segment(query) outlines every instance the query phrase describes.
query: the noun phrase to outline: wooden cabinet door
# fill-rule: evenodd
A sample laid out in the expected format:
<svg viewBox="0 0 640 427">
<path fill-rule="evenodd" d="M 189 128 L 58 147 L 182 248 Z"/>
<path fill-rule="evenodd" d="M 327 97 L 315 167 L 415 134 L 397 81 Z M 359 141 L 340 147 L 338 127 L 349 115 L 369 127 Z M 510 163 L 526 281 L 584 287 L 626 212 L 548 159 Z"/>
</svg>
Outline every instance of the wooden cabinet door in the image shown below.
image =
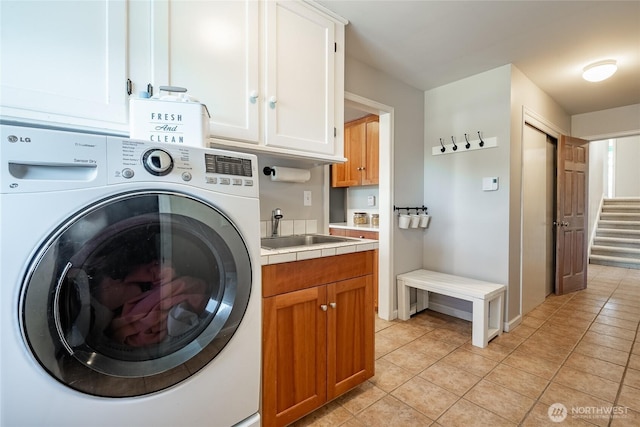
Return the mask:
<svg viewBox="0 0 640 427">
<path fill-rule="evenodd" d="M 332 165 L 332 187 L 344 187 L 366 185 L 377 185 L 379 181 L 379 116 L 371 115 L 345 124 L 344 139 L 344 155 L 348 159 L 345 163 Z"/>
<path fill-rule="evenodd" d="M 230 0 L 191 2 L 172 0 L 168 2 L 154 2 L 154 29 L 159 34 L 167 33 L 155 41 L 156 70 L 154 74 L 157 85 L 169 85 L 186 87 L 191 95 L 207 106 L 210 114 L 210 134 L 217 137 L 258 143 L 259 137 L 259 3 L 251 0 L 234 1 Z"/>
<path fill-rule="evenodd" d="M 367 275 L 342 281 L 327 285 L 328 313 L 327 376 L 327 399 L 330 400 L 363 382 L 374 375 L 374 319 L 372 285 L 372 275 Z"/>
<path fill-rule="evenodd" d="M 332 187 L 343 187 L 356 186 L 360 184 L 360 169 L 362 165 L 362 149 L 364 140 L 366 136 L 366 128 L 364 123 L 352 125 L 345 125 L 344 138 L 344 155 L 348 160 L 344 163 L 332 165 Z"/>
<path fill-rule="evenodd" d="M 377 115 L 376 117 L 366 123 L 366 136 L 362 154 L 364 161 L 363 168 L 361 171 L 361 185 L 379 185 L 379 123 Z"/>
<path fill-rule="evenodd" d="M 287 293 L 263 299 L 263 405 L 262 414 L 264 426 L 286 425 L 326 403 L 327 380 L 326 373 L 327 327 L 326 286 L 321 286 Z"/>
<path fill-rule="evenodd" d="M 265 62 L 265 89 L 264 93 L 265 117 L 265 145 L 269 146 L 329 155 L 334 155 L 335 149 L 334 129 L 335 111 L 335 23 L 316 9 L 302 2 L 269 0 L 265 2 L 266 43 Z"/>
<path fill-rule="evenodd" d="M 5 118 L 14 118 L 39 122 L 128 131 L 128 95 L 126 91 L 127 67 L 127 2 L 101 0 L 97 1 L 70 2 L 48 1 L 39 2 L 27 1 L 3 2 L 0 17 L 0 61 L 2 68 L 0 75 L 0 87 L 1 99 L 0 114 Z"/>
</svg>

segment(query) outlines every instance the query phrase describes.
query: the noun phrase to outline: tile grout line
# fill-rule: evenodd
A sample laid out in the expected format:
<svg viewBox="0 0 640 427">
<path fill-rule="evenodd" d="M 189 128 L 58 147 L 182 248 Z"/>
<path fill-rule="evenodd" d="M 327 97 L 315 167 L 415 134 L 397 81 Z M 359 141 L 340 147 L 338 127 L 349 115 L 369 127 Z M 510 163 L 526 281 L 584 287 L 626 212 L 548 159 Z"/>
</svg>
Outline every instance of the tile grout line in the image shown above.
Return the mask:
<svg viewBox="0 0 640 427">
<path fill-rule="evenodd" d="M 620 383 L 613 405 L 613 407 L 617 407 L 624 383 L 626 377 L 633 352 L 634 347 L 637 341 L 639 330 L 640 332 L 640 322 L 637 324 L 634 339 L 632 343 L 624 370 L 621 378 Z M 610 427 L 613 421 L 613 410 L 610 417 L 608 426 Z"/>
<path fill-rule="evenodd" d="M 544 325 L 549 323 L 549 319 L 574 299 L 577 294 L 575 294 L 564 301 L 548 315 L 546 319 L 539 319 L 544 320 L 537 328 L 520 343 L 509 349 L 508 353 L 498 361 L 478 353 L 464 349 L 466 351 L 496 362 L 496 366 L 480 377 L 480 380 L 460 396 L 456 396 L 456 400 L 433 421 L 437 423 L 447 412 L 452 407 L 466 397 L 470 391 L 479 383 L 484 380 L 505 388 L 510 391 L 525 397 L 529 397 L 509 388 L 494 382 L 487 378 L 495 370 L 512 354 L 523 344 L 529 340 L 536 332 L 540 331 Z M 549 380 L 544 379 L 548 382 L 547 384 L 520 421 L 515 425 L 521 425 L 526 421 L 534 407 L 539 403 L 544 403 L 539 400 L 552 383 L 557 376 L 559 372 L 565 365 L 568 360 L 575 351 L 578 345 L 583 341 L 586 334 L 594 323 L 600 323 L 595 321 L 599 315 L 603 314 L 602 311 L 609 302 L 616 292 L 620 289 L 620 285 L 624 277 L 620 277 L 615 283 L 615 287 L 613 287 L 593 318 L 585 328 L 574 345 L 571 348 L 568 354 L 562 361 L 558 369 Z M 640 329 L 640 324 L 636 325 L 636 334 L 632 343 L 631 350 L 628 355 L 624 372 L 619 384 L 614 404 L 617 404 L 622 388 L 633 350 L 634 345 L 637 341 L 638 332 Z M 421 372 L 436 364 L 441 362 L 449 366 L 466 371 L 466 369 L 458 368 L 442 360 L 449 355 L 460 349 L 469 342 L 468 340 L 463 343 L 459 344 L 445 355 L 441 357 L 435 362 L 431 364 L 423 370 Z M 440 325 L 432 330 L 423 334 L 404 344 L 398 348 L 413 342 L 438 329 L 442 329 L 451 330 L 455 332 L 461 332 L 456 328 L 448 328 Z M 404 384 L 414 378 L 419 377 L 420 373 L 417 373 L 406 381 L 399 385 L 389 392 L 385 391 L 385 395 L 393 398 L 397 400 L 398 398 L 390 394 Z M 467 400 L 468 402 L 485 410 L 501 418 L 510 422 L 507 418 L 489 409 L 479 405 L 471 401 Z M 356 419 L 359 414 L 376 403 L 372 403 L 361 409 L 356 413 L 350 415 Z M 413 410 L 431 419 L 428 415 L 407 404 L 401 400 L 398 400 Z M 397 349 L 397 348 L 380 356 L 376 360 L 380 360 Z M 393 323 L 376 331 L 377 333 L 389 327 L 393 326 Z M 610 415 L 608 425 L 610 426 L 613 419 Z M 402 369 L 406 369 L 389 361 L 388 362 Z M 522 371 L 531 375 L 538 376 L 527 371 Z M 615 327 L 617 326 L 604 323 L 604 325 Z M 606 361 L 606 360 L 595 357 L 595 359 Z M 585 393 L 597 398 L 601 398 L 600 397 Z M 582 420 L 587 422 L 591 424 L 588 420 Z M 554 333 L 552 330 L 548 332 Z M 518 368 L 513 368 L 516 369 L 523 370 Z M 434 385 L 441 387 L 437 384 Z M 446 387 L 445 390 L 449 391 Z M 613 348 L 606 346 L 604 347 Z"/>
</svg>

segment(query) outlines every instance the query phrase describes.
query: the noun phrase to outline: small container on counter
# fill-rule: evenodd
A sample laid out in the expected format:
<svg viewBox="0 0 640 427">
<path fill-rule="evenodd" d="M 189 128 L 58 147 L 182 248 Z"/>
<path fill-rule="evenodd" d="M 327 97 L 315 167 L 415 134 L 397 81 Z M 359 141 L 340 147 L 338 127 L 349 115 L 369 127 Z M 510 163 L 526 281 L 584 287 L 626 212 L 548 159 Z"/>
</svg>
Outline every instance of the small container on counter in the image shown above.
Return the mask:
<svg viewBox="0 0 640 427">
<path fill-rule="evenodd" d="M 371 214 L 371 225 L 374 227 L 378 227 L 379 225 L 379 214 Z"/>
<path fill-rule="evenodd" d="M 354 225 L 361 225 L 368 224 L 368 218 L 367 213 L 363 212 L 354 212 L 353 215 L 353 221 Z"/>
</svg>

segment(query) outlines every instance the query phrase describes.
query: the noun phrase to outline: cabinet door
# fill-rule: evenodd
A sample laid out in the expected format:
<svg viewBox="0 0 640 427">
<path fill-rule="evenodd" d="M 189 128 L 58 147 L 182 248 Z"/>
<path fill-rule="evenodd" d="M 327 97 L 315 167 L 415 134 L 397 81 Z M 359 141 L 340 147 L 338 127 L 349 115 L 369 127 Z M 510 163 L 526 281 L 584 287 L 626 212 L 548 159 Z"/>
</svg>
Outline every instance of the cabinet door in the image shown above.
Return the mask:
<svg viewBox="0 0 640 427">
<path fill-rule="evenodd" d="M 335 25 L 333 21 L 303 2 L 270 0 L 265 3 L 266 40 L 265 55 L 266 81 L 265 92 L 265 145 L 315 153 L 334 155 L 334 123 Z"/>
<path fill-rule="evenodd" d="M 376 116 L 375 121 L 368 121 L 366 124 L 366 133 L 365 144 L 363 144 L 363 151 L 362 155 L 364 160 L 364 167 L 361 171 L 361 185 L 379 185 L 379 123 Z"/>
<path fill-rule="evenodd" d="M 160 25 L 168 21 L 166 37 L 158 37 L 156 48 L 158 57 L 165 57 L 166 61 L 157 61 L 156 85 L 170 85 L 186 87 L 191 95 L 207 106 L 210 114 L 210 134 L 217 137 L 256 142 L 259 138 L 259 49 L 259 3 L 251 0 L 191 1 L 172 0 L 155 5 L 155 21 Z"/>
<path fill-rule="evenodd" d="M 286 425 L 324 404 L 326 400 L 326 343 L 327 311 L 323 310 L 322 305 L 326 310 L 326 286 L 320 286 L 263 299 L 263 422 L 265 426 Z"/>
<path fill-rule="evenodd" d="M 345 125 L 344 148 L 344 154 L 347 159 L 345 163 L 332 165 L 332 187 L 343 187 L 356 186 L 360 184 L 360 169 L 362 166 L 362 153 L 364 145 L 364 140 L 366 136 L 366 128 L 364 123 L 358 123 L 350 125 Z"/>
<path fill-rule="evenodd" d="M 366 275 L 334 283 L 327 286 L 327 297 L 329 304 L 327 357 L 328 361 L 327 370 L 327 399 L 330 400 L 363 382 L 374 375 L 374 315 L 373 304 L 372 275 Z"/>
<path fill-rule="evenodd" d="M 2 68 L 0 75 L 1 115 L 38 122 L 61 123 L 69 125 L 127 130 L 128 115 L 126 86 L 127 32 L 127 2 L 121 1 L 3 1 L 0 25 L 0 61 Z"/>
</svg>

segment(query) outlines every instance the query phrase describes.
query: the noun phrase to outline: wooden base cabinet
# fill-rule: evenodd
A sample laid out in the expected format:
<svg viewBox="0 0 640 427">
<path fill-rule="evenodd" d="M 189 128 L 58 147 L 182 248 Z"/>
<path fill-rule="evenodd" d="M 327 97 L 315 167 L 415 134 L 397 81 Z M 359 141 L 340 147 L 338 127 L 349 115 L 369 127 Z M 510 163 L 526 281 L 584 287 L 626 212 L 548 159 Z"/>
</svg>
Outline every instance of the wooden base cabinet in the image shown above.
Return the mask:
<svg viewBox="0 0 640 427">
<path fill-rule="evenodd" d="M 288 263 L 263 266 L 263 372 L 262 420 L 265 427 L 287 425 L 367 380 L 374 375 L 374 320 L 372 279 L 373 265 L 373 251 Z M 292 283 L 296 283 L 303 289 L 291 290 Z"/>
</svg>

